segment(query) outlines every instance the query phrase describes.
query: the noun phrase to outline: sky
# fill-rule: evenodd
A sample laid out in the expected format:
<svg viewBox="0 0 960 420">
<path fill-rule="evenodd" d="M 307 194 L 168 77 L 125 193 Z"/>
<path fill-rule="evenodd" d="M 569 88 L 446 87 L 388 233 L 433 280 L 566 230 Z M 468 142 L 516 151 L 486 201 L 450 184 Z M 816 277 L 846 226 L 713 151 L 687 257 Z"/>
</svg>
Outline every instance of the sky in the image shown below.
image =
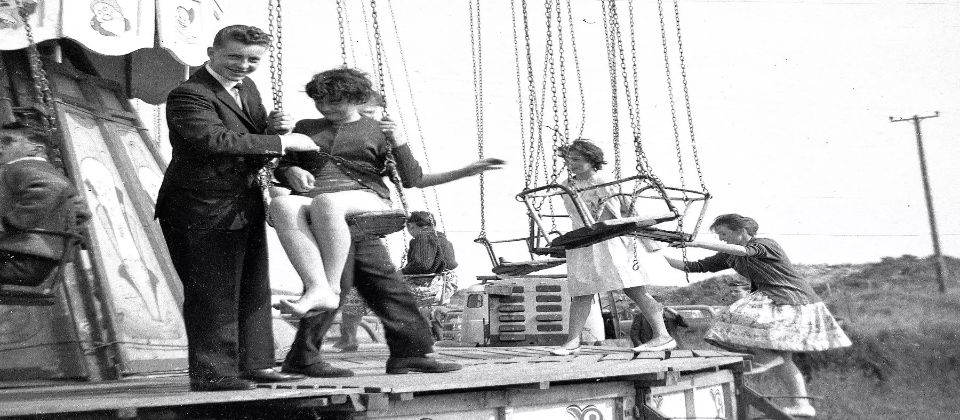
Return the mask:
<svg viewBox="0 0 960 420">
<path fill-rule="evenodd" d="M 684 61 L 697 150 L 705 184 L 712 195 L 704 225 L 720 214 L 736 212 L 756 218 L 761 236 L 776 238 L 797 263 L 861 263 L 908 254 L 923 256 L 933 253 L 914 128 L 911 122 L 890 123 L 889 118 L 940 113 L 940 117 L 923 120 L 921 126 L 942 249 L 946 255 L 960 256 L 960 190 L 953 185 L 960 174 L 954 162 L 960 154 L 960 48 L 960 1 L 795 1 L 679 0 Z M 505 1 L 484 1 L 480 7 L 480 47 L 483 81 L 483 142 L 478 141 L 472 60 L 470 11 L 468 1 L 378 0 L 391 114 L 402 120 L 416 155 L 434 171 L 448 170 L 476 159 L 480 143 L 486 155 L 509 160 L 508 168 L 485 176 L 486 232 L 490 239 L 518 238 L 526 234 L 526 215 L 514 196 L 524 188 L 523 133 L 519 116 L 511 5 Z M 656 1 L 634 1 L 634 23 L 640 103 L 637 107 L 644 149 L 655 173 L 670 186 L 680 182 Z M 283 108 L 299 119 L 320 116 L 302 90 L 312 74 L 342 64 L 334 0 L 283 2 Z M 586 112 L 582 114 L 569 37 L 564 41 L 570 131 L 593 140 L 613 156 L 610 85 L 599 0 L 573 0 L 574 31 Z M 477 178 L 437 187 L 435 193 L 410 194 L 411 208 L 438 211 L 458 253 L 461 279 L 491 273 L 484 249 L 472 242 L 480 230 L 480 192 Z M 685 112 L 672 2 L 665 2 L 665 20 L 686 185 L 698 188 Z M 370 52 L 370 3 L 348 1 L 346 28 L 349 63 L 369 73 L 375 67 Z M 543 3 L 530 1 L 529 24 L 536 84 L 543 81 L 544 20 Z M 266 1 L 248 1 L 243 8 L 229 3 L 226 21 L 266 27 Z M 629 122 L 620 120 L 625 175 L 633 166 Z M 269 102 L 270 73 L 265 63 L 254 77 Z M 628 1 L 617 1 L 622 31 L 628 32 Z M 664 273 L 664 284 L 683 282 L 682 273 Z M 391 237 L 391 250 L 399 255 L 405 238 Z M 515 261 L 525 258 L 510 247 L 502 256 Z M 275 271 L 288 272 L 282 261 L 273 263 Z M 716 240 L 704 227 L 699 238 Z M 710 254 L 691 250 L 691 259 Z M 630 37 L 625 33 L 621 40 L 628 49 Z"/>
</svg>

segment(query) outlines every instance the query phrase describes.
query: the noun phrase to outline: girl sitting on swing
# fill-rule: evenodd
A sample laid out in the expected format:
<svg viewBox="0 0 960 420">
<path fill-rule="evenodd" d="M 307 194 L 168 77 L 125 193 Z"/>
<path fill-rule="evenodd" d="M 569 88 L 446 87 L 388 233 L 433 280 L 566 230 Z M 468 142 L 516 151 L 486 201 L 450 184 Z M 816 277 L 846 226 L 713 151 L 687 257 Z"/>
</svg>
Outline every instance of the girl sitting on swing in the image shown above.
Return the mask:
<svg viewBox="0 0 960 420">
<path fill-rule="evenodd" d="M 334 310 L 340 306 L 341 276 L 348 258 L 351 240 L 346 216 L 373 211 L 386 210 L 391 207 L 389 190 L 383 179 L 389 140 L 392 146 L 397 168 L 404 188 L 432 186 L 479 174 L 485 171 L 500 168 L 504 161 L 491 158 L 476 161 L 462 168 L 437 174 L 424 174 L 406 142 L 396 133 L 397 123 L 388 120 L 378 121 L 361 115 L 360 111 L 374 96 L 371 83 L 364 73 L 352 68 L 338 68 L 317 73 L 304 88 L 324 118 L 302 120 L 297 123 L 294 132 L 309 135 L 321 148 L 316 152 L 292 152 L 283 156 L 275 172 L 276 178 L 293 189 L 291 195 L 276 197 L 270 208 L 279 238 L 293 265 L 304 283 L 304 294 L 297 300 L 282 300 L 274 306 L 283 312 L 302 316 L 312 310 Z"/>
</svg>

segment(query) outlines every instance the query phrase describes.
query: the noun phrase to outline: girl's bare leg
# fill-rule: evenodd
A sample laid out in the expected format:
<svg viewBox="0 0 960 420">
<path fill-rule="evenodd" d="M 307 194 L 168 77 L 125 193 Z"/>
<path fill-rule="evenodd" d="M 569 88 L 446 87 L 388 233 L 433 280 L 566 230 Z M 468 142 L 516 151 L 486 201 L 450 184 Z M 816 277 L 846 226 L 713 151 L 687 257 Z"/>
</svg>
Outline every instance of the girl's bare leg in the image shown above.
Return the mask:
<svg viewBox="0 0 960 420">
<path fill-rule="evenodd" d="M 787 394 L 794 397 L 792 406 L 785 407 L 785 410 L 794 415 L 806 416 L 811 417 L 815 415 L 815 411 L 809 400 L 805 381 L 801 372 L 794 362 L 792 353 L 787 352 L 783 352 L 778 355 L 783 359 L 783 363 L 770 370 L 782 381 L 786 388 Z"/>
<path fill-rule="evenodd" d="M 634 350 L 642 350 L 646 347 L 656 348 L 665 346 L 669 347 L 670 343 L 674 343 L 670 349 L 675 348 L 676 344 L 675 340 L 669 334 L 664 322 L 662 305 L 647 293 L 644 286 L 636 286 L 638 287 L 627 288 L 623 290 L 625 294 L 635 302 L 644 318 L 648 322 L 652 329 L 654 337 L 639 346 Z"/>
<path fill-rule="evenodd" d="M 551 353 L 558 355 L 564 355 L 569 354 L 568 350 L 574 350 L 580 348 L 581 335 L 592 307 L 593 299 L 593 295 L 587 295 L 583 296 L 573 296 L 570 304 L 569 327 L 569 337 L 568 341 Z"/>
<path fill-rule="evenodd" d="M 306 287 L 303 295 L 295 301 L 289 301 L 283 306 L 295 313 L 302 314 L 312 309 L 334 309 L 339 306 L 342 274 L 346 264 L 352 242 L 349 227 L 346 220 L 346 216 L 367 211 L 383 210 L 386 206 L 377 195 L 366 191 L 354 190 L 318 195 L 313 201 L 309 208 L 310 225 L 321 259 L 326 282 Z"/>
<path fill-rule="evenodd" d="M 300 196 L 287 195 L 273 199 L 270 209 L 276 231 L 280 241 L 291 263 L 303 281 L 305 294 L 312 289 L 314 294 L 318 292 L 326 298 L 318 299 L 319 304 L 309 307 L 297 304 L 303 297 L 294 301 L 282 300 L 273 306 L 285 313 L 291 313 L 302 316 L 311 309 L 334 310 L 339 306 L 339 297 L 330 292 L 328 282 L 323 268 L 323 261 L 316 238 L 308 223 L 309 217 L 309 209 L 312 199 Z"/>
</svg>

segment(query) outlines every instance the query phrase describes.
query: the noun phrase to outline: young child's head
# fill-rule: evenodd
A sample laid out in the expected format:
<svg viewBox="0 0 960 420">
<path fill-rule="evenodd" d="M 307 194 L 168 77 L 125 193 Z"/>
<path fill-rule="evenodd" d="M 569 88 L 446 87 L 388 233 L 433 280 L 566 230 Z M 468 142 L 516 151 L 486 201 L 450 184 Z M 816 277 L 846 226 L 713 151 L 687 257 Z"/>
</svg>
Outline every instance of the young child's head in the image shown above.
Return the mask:
<svg viewBox="0 0 960 420">
<path fill-rule="evenodd" d="M 19 123 L 11 123 L 2 126 L 0 129 L 0 164 L 4 164 L 13 160 L 25 157 L 41 157 L 46 158 L 46 149 L 50 139 L 48 134 L 44 132 Z"/>
<path fill-rule="evenodd" d="M 728 243 L 739 245 L 744 245 L 753 237 L 757 234 L 758 228 L 758 223 L 752 218 L 736 214 L 724 214 L 717 217 L 711 225 L 710 230 L 718 234 L 721 241 Z"/>
<path fill-rule="evenodd" d="M 359 113 L 364 116 L 379 121 L 383 119 L 386 106 L 385 98 L 377 91 L 372 92 L 368 101 L 359 108 Z"/>
<path fill-rule="evenodd" d="M 305 90 L 307 95 L 313 99 L 318 110 L 326 118 L 334 122 L 346 122 L 360 118 L 359 109 L 368 102 L 373 91 L 372 84 L 365 74 L 356 69 L 348 68 L 337 68 L 317 73 L 306 85 Z"/>
<path fill-rule="evenodd" d="M 407 222 L 407 229 L 413 234 L 421 230 L 435 227 L 435 221 L 433 215 L 427 211 L 413 211 L 409 216 Z"/>
<path fill-rule="evenodd" d="M 577 139 L 567 145 L 558 148 L 558 152 L 561 157 L 565 159 L 568 169 L 576 175 L 587 172 L 599 171 L 605 163 L 603 150 L 590 141 L 585 139 Z"/>
</svg>

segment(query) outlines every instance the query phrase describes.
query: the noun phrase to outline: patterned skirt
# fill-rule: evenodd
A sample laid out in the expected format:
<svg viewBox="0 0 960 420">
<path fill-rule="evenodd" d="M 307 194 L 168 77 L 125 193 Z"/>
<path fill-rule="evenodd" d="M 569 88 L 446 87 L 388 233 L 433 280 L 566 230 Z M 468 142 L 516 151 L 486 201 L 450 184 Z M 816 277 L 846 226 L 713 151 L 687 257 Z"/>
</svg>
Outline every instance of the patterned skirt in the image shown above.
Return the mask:
<svg viewBox="0 0 960 420">
<path fill-rule="evenodd" d="M 408 275 L 404 276 L 404 280 L 407 285 L 416 298 L 418 307 L 424 307 L 447 304 L 452 296 L 457 290 L 458 279 L 454 271 L 449 270 L 435 275 Z"/>
<path fill-rule="evenodd" d="M 762 292 L 755 292 L 735 302 L 715 316 L 712 325 L 704 337 L 705 341 L 722 348 L 735 351 L 748 352 L 752 349 L 763 349 L 793 352 L 821 351 L 829 349 L 851 346 L 851 342 L 836 321 L 823 302 L 801 305 L 777 304 L 768 296 Z"/>
</svg>

